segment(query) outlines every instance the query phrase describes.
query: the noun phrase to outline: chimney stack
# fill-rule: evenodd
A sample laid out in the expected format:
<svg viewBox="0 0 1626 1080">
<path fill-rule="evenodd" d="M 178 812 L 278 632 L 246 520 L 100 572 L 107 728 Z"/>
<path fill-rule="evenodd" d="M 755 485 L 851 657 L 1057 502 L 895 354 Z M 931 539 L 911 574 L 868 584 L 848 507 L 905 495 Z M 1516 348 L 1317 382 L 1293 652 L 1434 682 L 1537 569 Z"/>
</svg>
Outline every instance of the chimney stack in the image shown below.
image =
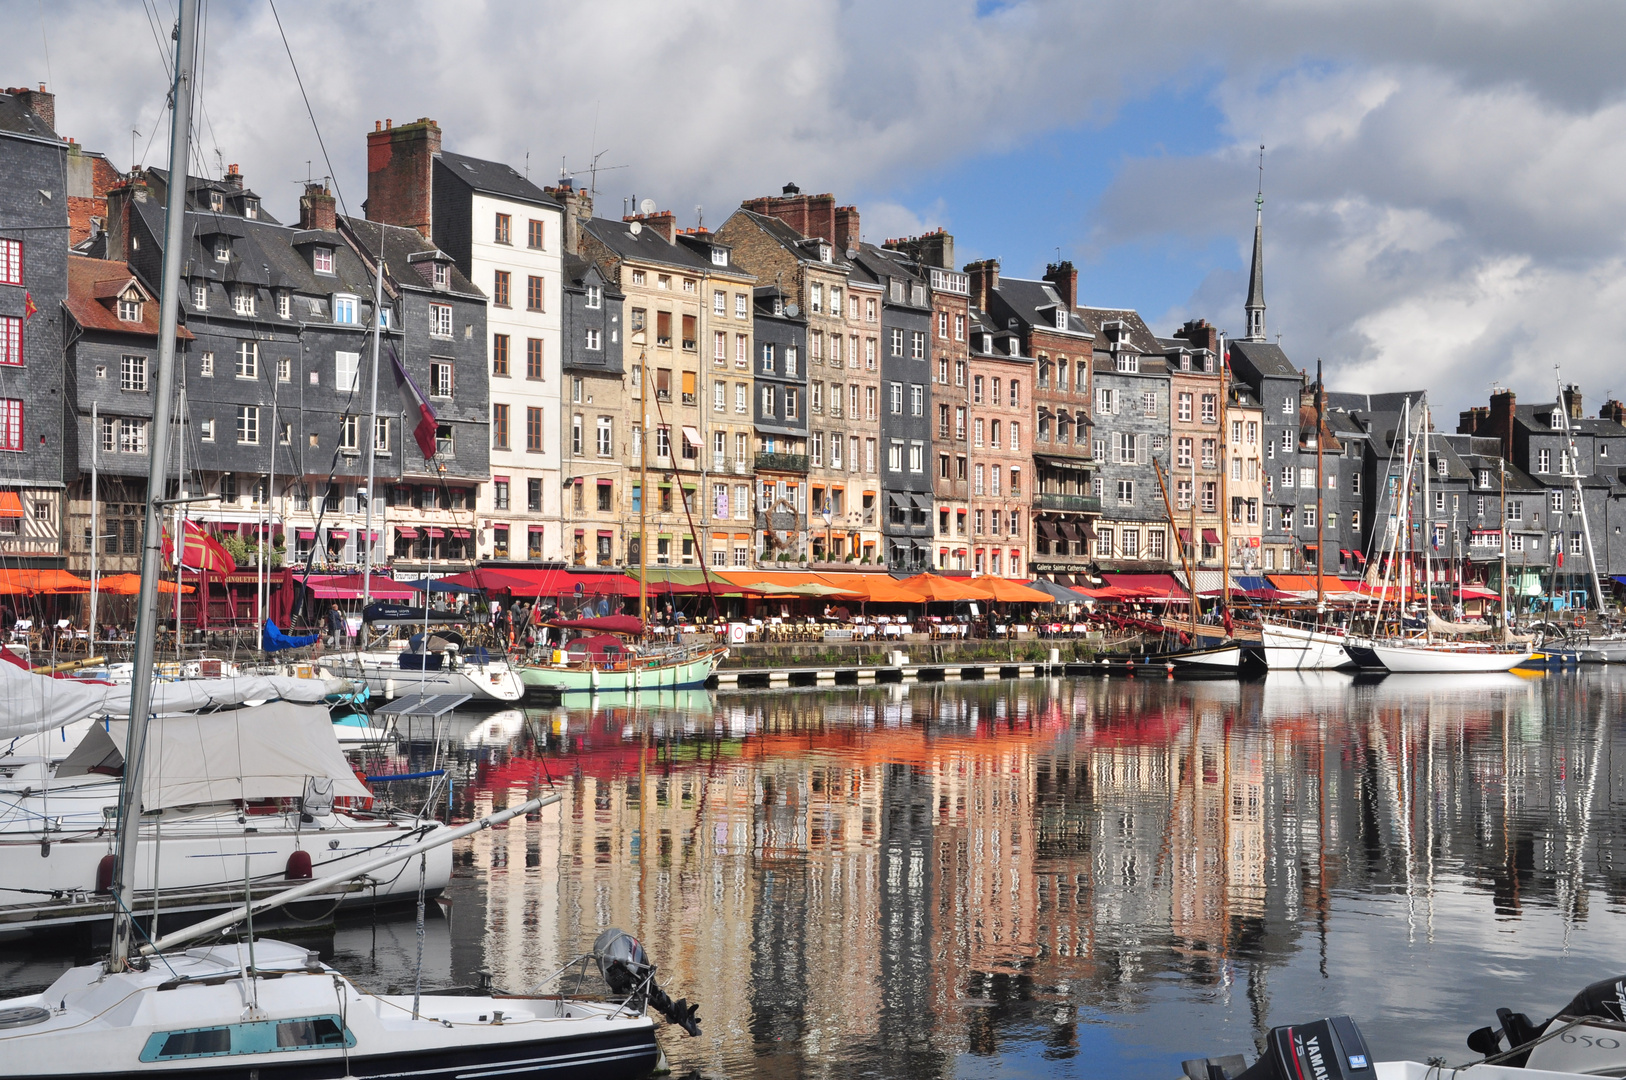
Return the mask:
<svg viewBox="0 0 1626 1080">
<path fill-rule="evenodd" d="M 1456 433 L 1473 436 L 1477 436 L 1487 424 L 1490 413 L 1489 407 L 1475 406 L 1459 413 L 1459 425 Z"/>
<path fill-rule="evenodd" d="M 1075 309 L 1077 305 L 1077 270 L 1069 260 L 1047 265 L 1043 280 L 1052 284 L 1069 310 Z"/>
<path fill-rule="evenodd" d="M 559 201 L 563 208 L 564 250 L 572 254 L 582 255 L 581 235 L 583 226 L 593 218 L 593 196 L 591 191 L 574 186 L 567 178 L 555 187 L 546 188 L 545 191 Z"/>
<path fill-rule="evenodd" d="M 882 246 L 904 253 L 924 266 L 948 270 L 954 270 L 954 237 L 939 227 L 937 231 L 920 236 L 889 240 Z"/>
<path fill-rule="evenodd" d="M 416 229 L 427 239 L 432 234 L 432 178 L 433 158 L 441 152 L 442 132 L 435 120 L 424 118 L 396 129 L 390 119 L 367 134 L 368 156 L 368 195 L 365 214 L 369 220 Z"/>
<path fill-rule="evenodd" d="M 1190 342 L 1194 349 L 1206 350 L 1217 357 L 1219 352 L 1219 331 L 1204 319 L 1194 319 L 1186 322 L 1173 336 Z"/>
<path fill-rule="evenodd" d="M 987 312 L 991 296 L 999 288 L 999 263 L 997 259 L 988 259 L 968 264 L 963 268 L 969 277 L 970 302 L 981 311 Z"/>
<path fill-rule="evenodd" d="M 1626 425 L 1626 405 L 1616 399 L 1608 399 L 1600 410 L 1600 418 L 1611 420 L 1619 424 Z"/>
<path fill-rule="evenodd" d="M 794 183 L 784 185 L 782 196 L 766 196 L 748 200 L 741 205 L 747 211 L 778 219 L 803 236 L 822 238 L 834 246 L 841 247 L 837 239 L 837 212 L 833 194 L 804 195 Z"/>
<path fill-rule="evenodd" d="M 40 83 L 37 91 L 25 87 L 9 88 L 6 92 L 16 97 L 21 104 L 54 131 L 55 127 L 54 94 L 47 91 L 45 83 Z"/>
<path fill-rule="evenodd" d="M 668 244 L 675 244 L 677 230 L 674 212 L 667 210 L 659 210 L 649 214 L 635 214 L 624 217 L 623 221 L 639 221 L 644 228 L 655 230 Z"/>
<path fill-rule="evenodd" d="M 227 186 L 234 190 L 241 191 L 244 186 L 243 177 L 237 164 L 233 163 L 229 167 L 223 179 Z"/>
<path fill-rule="evenodd" d="M 860 214 L 856 206 L 835 207 L 833 235 L 827 237 L 839 253 L 857 249 L 861 242 L 861 233 Z"/>
<path fill-rule="evenodd" d="M 299 228 L 309 230 L 336 231 L 336 200 L 324 183 L 320 182 L 306 183 L 304 192 L 300 199 Z"/>
<path fill-rule="evenodd" d="M 1579 421 L 1583 416 L 1582 396 L 1578 385 L 1570 384 L 1563 389 L 1564 406 L 1570 419 Z"/>
<path fill-rule="evenodd" d="M 1510 390 L 1503 390 L 1492 395 L 1489 404 L 1489 415 L 1479 434 L 1498 438 L 1502 444 L 1502 456 L 1509 461 L 1513 461 L 1513 439 L 1516 402 L 1516 395 Z"/>
</svg>

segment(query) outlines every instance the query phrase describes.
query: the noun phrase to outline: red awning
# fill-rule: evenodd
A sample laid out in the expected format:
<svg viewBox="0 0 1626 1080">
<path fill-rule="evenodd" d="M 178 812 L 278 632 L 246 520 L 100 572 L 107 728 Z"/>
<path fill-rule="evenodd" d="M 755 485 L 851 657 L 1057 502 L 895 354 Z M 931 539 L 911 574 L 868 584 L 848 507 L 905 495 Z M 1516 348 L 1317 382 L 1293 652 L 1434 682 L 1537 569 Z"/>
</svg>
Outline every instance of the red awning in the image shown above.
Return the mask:
<svg viewBox="0 0 1626 1080">
<path fill-rule="evenodd" d="M 349 530 L 333 529 L 328 531 L 330 539 L 347 540 L 350 536 Z"/>
<path fill-rule="evenodd" d="M 1216 530 L 1204 528 L 1201 533 L 1203 543 L 1213 546 L 1218 546 L 1220 543 L 1220 539 Z"/>
<path fill-rule="evenodd" d="M 1187 528 L 1180 528 L 1178 531 L 1180 539 L 1183 544 L 1189 544 L 1191 541 L 1191 531 Z"/>
<path fill-rule="evenodd" d="M 579 573 L 555 569 L 506 568 L 485 568 L 466 574 L 455 575 L 447 579 L 456 583 L 471 585 L 491 591 L 508 591 L 517 596 L 567 596 L 575 594 L 577 583 L 581 585 L 583 595 L 637 596 L 638 586 L 636 581 L 622 574 Z"/>
<path fill-rule="evenodd" d="M 471 534 L 470 530 L 464 529 L 452 529 L 451 534 L 453 538 L 465 539 L 470 538 Z"/>
<path fill-rule="evenodd" d="M 317 533 L 312 529 L 297 529 L 296 533 L 297 539 L 314 539 Z"/>
<path fill-rule="evenodd" d="M 343 575 L 312 575 L 307 579 L 295 578 L 296 582 L 302 582 L 314 596 L 323 599 L 358 599 L 362 597 L 363 576 L 359 574 Z M 385 576 L 374 574 L 368 583 L 368 596 L 374 600 L 411 600 L 418 596 L 410 587 Z"/>
<path fill-rule="evenodd" d="M 443 538 L 445 534 L 444 530 L 432 527 L 428 527 L 424 529 L 424 534 L 431 538 Z"/>
<path fill-rule="evenodd" d="M 1108 586 L 1118 589 L 1122 593 L 1148 598 L 1170 598 L 1183 599 L 1188 595 L 1172 574 L 1106 573 L 1102 576 Z"/>
<path fill-rule="evenodd" d="M 542 533 L 545 531 L 545 527 L 541 525 L 530 525 L 527 530 L 531 533 Z"/>
<path fill-rule="evenodd" d="M 1364 564 L 1367 560 L 1363 552 L 1356 550 L 1354 553 L 1354 557 L 1358 563 Z"/>
<path fill-rule="evenodd" d="M 409 539 L 415 539 L 419 537 L 419 532 L 416 528 L 401 527 L 396 527 L 397 537 Z"/>
</svg>

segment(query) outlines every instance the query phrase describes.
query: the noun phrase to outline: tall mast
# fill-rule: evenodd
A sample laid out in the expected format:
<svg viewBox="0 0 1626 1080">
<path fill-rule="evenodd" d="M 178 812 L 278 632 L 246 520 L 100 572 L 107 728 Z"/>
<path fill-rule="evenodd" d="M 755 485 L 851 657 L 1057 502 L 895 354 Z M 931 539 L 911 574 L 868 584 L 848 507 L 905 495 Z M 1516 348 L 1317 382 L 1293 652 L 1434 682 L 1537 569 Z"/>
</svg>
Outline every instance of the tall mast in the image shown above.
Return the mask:
<svg viewBox="0 0 1626 1080">
<path fill-rule="evenodd" d="M 1324 451 L 1323 446 L 1324 424 L 1324 404 L 1322 363 L 1318 357 L 1315 393 L 1316 438 L 1316 530 L 1316 587 L 1318 620 L 1325 607 L 1324 572 Z"/>
<path fill-rule="evenodd" d="M 379 224 L 379 248 L 375 265 L 375 294 L 372 316 L 373 320 L 369 425 L 362 441 L 367 463 L 366 505 L 364 518 L 362 571 L 363 575 L 362 617 L 359 644 L 366 647 L 367 621 L 365 612 L 370 600 L 370 581 L 372 566 L 373 536 L 373 508 L 375 493 L 377 403 L 380 338 L 382 330 L 382 277 L 384 266 L 383 254 L 385 225 Z M 425 589 L 425 601 L 427 609 L 428 589 Z"/>
<path fill-rule="evenodd" d="M 98 551 L 102 539 L 99 533 L 98 456 L 100 436 L 98 403 L 93 402 L 91 412 L 92 425 L 90 435 L 91 459 L 90 514 L 90 566 L 91 588 L 88 600 L 88 638 L 87 655 L 94 652 L 98 605 Z"/>
<path fill-rule="evenodd" d="M 185 427 L 187 411 L 185 380 L 182 376 L 179 394 L 179 405 L 176 423 L 180 430 L 177 442 L 177 499 L 175 503 L 173 545 L 176 587 L 174 608 L 176 659 L 177 664 L 184 660 L 182 641 L 182 593 L 180 589 L 185 547 L 186 500 L 189 496 L 185 463 Z M 208 587 L 204 575 L 207 571 L 200 565 L 198 573 L 198 604 L 207 605 Z"/>
<path fill-rule="evenodd" d="M 1505 458 L 1498 457 L 1501 504 L 1499 510 L 1500 567 L 1501 613 L 1504 643 L 1508 641 L 1510 634 L 1508 615 L 1507 550 L 1507 512 Z"/>
<path fill-rule="evenodd" d="M 1569 452 L 1569 458 L 1576 502 L 1581 519 L 1583 540 L 1588 561 L 1594 596 L 1601 616 L 1603 609 L 1603 597 L 1587 515 L 1585 501 L 1581 483 L 1581 468 L 1570 422 L 1568 400 L 1565 395 L 1561 377 L 1557 375 L 1559 396 L 1556 407 L 1562 416 Z M 1555 376 L 1559 370 L 1555 364 Z"/>
<path fill-rule="evenodd" d="M 1425 636 L 1429 643 L 1433 641 L 1431 616 L 1434 608 L 1434 583 L 1432 565 L 1433 540 L 1435 535 L 1430 482 L 1433 469 L 1429 456 L 1429 432 L 1431 428 L 1431 409 L 1425 398 L 1420 426 L 1422 484 L 1421 493 L 1424 526 L 1423 547 L 1426 593 L 1424 605 Z"/>
<path fill-rule="evenodd" d="M 639 536 L 639 616 L 647 631 L 648 617 L 648 582 L 647 506 L 650 496 L 648 485 L 648 459 L 650 434 L 648 424 L 648 399 L 650 391 L 645 353 L 641 350 L 639 359 L 640 421 L 639 453 L 640 459 Z"/>
<path fill-rule="evenodd" d="M 110 971 L 124 971 L 130 956 L 134 926 L 132 909 L 140 817 L 142 813 L 141 787 L 158 619 L 157 590 L 161 561 L 162 526 L 161 509 L 165 493 L 176 357 L 180 271 L 185 258 L 186 183 L 197 41 L 198 0 L 180 0 L 172 93 L 172 123 L 160 296 L 159 353 L 153 401 L 152 439 L 149 445 L 148 495 L 145 504 L 141 583 L 137 606 L 135 647 L 124 773 L 120 792 L 113 892 L 118 899 L 109 960 Z M 183 547 L 184 537 L 176 537 L 176 548 Z"/>
<path fill-rule="evenodd" d="M 1229 516 L 1228 472 L 1231 456 L 1229 435 L 1227 427 L 1228 380 L 1228 365 L 1225 340 L 1222 332 L 1218 338 L 1219 355 L 1218 362 L 1220 379 L 1219 410 L 1220 445 L 1222 449 L 1220 460 L 1220 482 L 1219 517 L 1221 548 L 1221 570 L 1220 603 L 1224 611 L 1229 612 L 1230 590 L 1230 566 L 1228 522 Z"/>
</svg>

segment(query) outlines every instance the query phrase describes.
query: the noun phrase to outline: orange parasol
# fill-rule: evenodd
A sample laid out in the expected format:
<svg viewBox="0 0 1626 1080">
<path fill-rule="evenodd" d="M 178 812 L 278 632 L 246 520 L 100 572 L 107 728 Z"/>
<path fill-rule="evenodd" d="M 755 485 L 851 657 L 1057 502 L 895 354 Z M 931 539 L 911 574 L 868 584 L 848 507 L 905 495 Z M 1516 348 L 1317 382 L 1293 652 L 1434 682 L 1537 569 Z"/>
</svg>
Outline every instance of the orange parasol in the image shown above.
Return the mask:
<svg viewBox="0 0 1626 1080">
<path fill-rule="evenodd" d="M 902 580 L 898 585 L 915 593 L 917 601 L 921 600 L 939 602 L 964 600 L 987 601 L 994 598 L 989 590 L 964 579 L 954 579 L 930 573 L 923 573 Z"/>
<path fill-rule="evenodd" d="M 970 584 L 984 589 L 991 593 L 994 600 L 1001 602 L 1041 603 L 1050 604 L 1055 602 L 1054 598 L 1048 594 L 1021 584 L 997 576 L 987 575 L 972 578 Z"/>
<path fill-rule="evenodd" d="M 140 589 L 140 575 L 125 573 L 98 578 L 97 591 L 123 595 L 136 595 Z M 157 584 L 158 592 L 173 594 L 177 588 L 176 582 L 160 579 Z M 182 593 L 191 593 L 195 591 L 194 586 L 180 585 Z"/>
</svg>

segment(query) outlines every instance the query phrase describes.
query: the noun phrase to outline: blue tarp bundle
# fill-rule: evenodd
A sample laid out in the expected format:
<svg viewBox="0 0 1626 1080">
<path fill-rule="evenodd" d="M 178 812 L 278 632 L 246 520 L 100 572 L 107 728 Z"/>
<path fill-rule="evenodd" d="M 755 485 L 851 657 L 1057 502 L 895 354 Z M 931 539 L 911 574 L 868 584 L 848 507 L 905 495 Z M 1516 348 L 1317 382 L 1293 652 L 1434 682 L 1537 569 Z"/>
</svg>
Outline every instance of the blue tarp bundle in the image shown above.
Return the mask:
<svg viewBox="0 0 1626 1080">
<path fill-rule="evenodd" d="M 304 636 L 290 636 L 280 631 L 271 620 L 267 620 L 264 626 L 262 637 L 262 650 L 269 653 L 308 646 L 316 643 L 320 639 L 320 634 Z"/>
</svg>

